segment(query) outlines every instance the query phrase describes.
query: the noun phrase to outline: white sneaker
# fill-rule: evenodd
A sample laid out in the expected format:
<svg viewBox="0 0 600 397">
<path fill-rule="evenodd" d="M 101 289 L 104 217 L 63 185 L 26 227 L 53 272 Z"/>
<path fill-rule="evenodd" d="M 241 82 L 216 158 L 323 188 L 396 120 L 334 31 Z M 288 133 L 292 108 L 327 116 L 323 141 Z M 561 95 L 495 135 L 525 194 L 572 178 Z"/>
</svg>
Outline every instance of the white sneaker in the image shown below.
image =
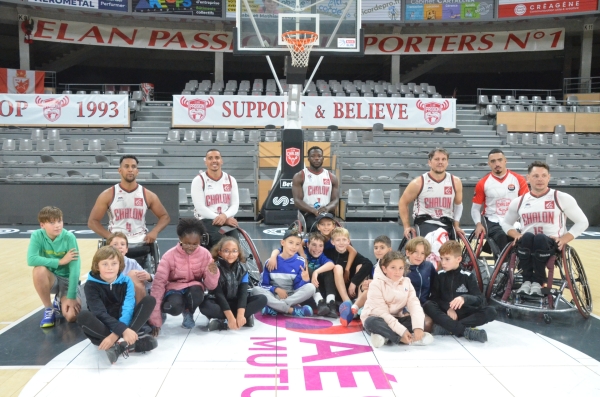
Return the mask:
<svg viewBox="0 0 600 397">
<path fill-rule="evenodd" d="M 529 294 L 533 296 L 543 296 L 542 292 L 542 288 L 540 284 L 536 282 L 532 282 Z"/>
<path fill-rule="evenodd" d="M 382 346 L 387 343 L 388 339 L 378 334 L 372 333 L 371 336 L 371 345 L 376 348 L 378 348 Z"/>
<path fill-rule="evenodd" d="M 525 281 L 522 285 L 517 291 L 517 294 L 526 294 L 530 295 L 531 293 L 531 282 L 529 281 Z"/>
<path fill-rule="evenodd" d="M 433 342 L 434 338 L 430 333 L 426 332 L 424 332 L 421 340 L 412 342 L 411 345 L 414 346 L 423 346 L 431 344 Z"/>
</svg>

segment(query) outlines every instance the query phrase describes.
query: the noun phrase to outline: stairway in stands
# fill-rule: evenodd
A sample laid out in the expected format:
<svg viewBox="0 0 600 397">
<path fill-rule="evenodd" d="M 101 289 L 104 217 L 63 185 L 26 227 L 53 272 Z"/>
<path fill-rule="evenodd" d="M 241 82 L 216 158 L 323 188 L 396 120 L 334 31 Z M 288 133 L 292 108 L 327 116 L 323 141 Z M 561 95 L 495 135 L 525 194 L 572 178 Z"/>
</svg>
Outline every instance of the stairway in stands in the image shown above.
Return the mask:
<svg viewBox="0 0 600 397">
<path fill-rule="evenodd" d="M 132 134 L 155 135 L 160 135 L 165 138 L 172 124 L 172 101 L 166 101 L 162 102 L 156 101 L 142 106 L 141 111 L 137 112 L 136 116 L 136 120 L 131 122 L 132 128 L 131 127 Z"/>
<path fill-rule="evenodd" d="M 494 125 L 488 125 L 486 116 L 481 115 L 476 105 L 457 105 L 457 126 L 461 131 L 462 135 L 469 138 L 476 136 L 482 138 L 488 137 L 491 138 L 497 138 L 494 129 Z"/>
</svg>

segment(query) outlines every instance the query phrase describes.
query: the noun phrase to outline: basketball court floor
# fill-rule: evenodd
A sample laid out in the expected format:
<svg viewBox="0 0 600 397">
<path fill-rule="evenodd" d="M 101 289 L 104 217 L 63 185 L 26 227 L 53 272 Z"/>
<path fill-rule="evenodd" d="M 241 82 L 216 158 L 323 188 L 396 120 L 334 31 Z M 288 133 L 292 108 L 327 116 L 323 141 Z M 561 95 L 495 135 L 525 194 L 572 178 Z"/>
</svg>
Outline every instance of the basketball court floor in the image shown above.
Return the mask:
<svg viewBox="0 0 600 397">
<path fill-rule="evenodd" d="M 475 392 L 491 396 L 530 396 L 550 392 L 557 395 L 600 396 L 600 319 L 594 315 L 586 321 L 578 314 L 554 318 L 549 326 L 536 316 L 512 318 L 501 317 L 485 327 L 490 342 L 483 344 L 449 336 L 437 337 L 430 346 L 387 346 L 377 349 L 370 348 L 370 339 L 356 319 L 347 329 L 336 320 L 320 318 L 300 319 L 282 316 L 267 318 L 257 315 L 254 327 L 237 331 L 207 332 L 207 319 L 197 312 L 195 329 L 187 330 L 181 327 L 181 318 L 169 317 L 158 338 L 159 348 L 146 354 L 133 353 L 126 359 L 122 357 L 113 365 L 83 335 L 77 325 L 60 322 L 52 329 L 39 329 L 42 308 L 31 281 L 31 269 L 25 263 L 29 235 L 38 225 L 0 226 L 0 251 L 4 256 L 4 264 L 0 268 L 0 298 L 4 305 L 0 313 L 0 397 L 17 396 L 173 396 L 177 395 L 264 396 L 373 396 L 428 395 L 461 396 Z M 396 223 L 386 222 L 346 223 L 354 246 L 366 256 L 372 257 L 372 240 L 380 234 L 389 235 L 396 247 L 401 237 L 401 229 Z M 600 303 L 600 274 L 595 260 L 600 254 L 598 229 L 593 229 L 573 244 L 582 258 L 595 301 Z M 250 234 L 263 258 L 278 244 L 284 229 L 251 223 L 242 223 L 242 227 Z M 82 260 L 82 277 L 87 274 L 97 243 L 96 236 L 88 228 L 65 225 L 77 234 Z M 160 248 L 163 253 L 178 242 L 174 226 L 169 226 L 160 236 Z"/>
</svg>

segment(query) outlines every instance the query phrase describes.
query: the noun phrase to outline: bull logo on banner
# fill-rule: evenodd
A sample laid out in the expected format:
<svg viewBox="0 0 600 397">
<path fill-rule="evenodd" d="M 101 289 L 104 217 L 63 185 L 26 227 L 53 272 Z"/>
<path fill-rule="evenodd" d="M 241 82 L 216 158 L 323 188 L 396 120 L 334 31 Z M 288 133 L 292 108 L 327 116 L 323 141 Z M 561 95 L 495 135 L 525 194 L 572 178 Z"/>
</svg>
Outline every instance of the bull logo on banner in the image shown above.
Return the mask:
<svg viewBox="0 0 600 397">
<path fill-rule="evenodd" d="M 18 94 L 24 94 L 28 91 L 30 83 L 30 79 L 28 78 L 25 70 L 17 70 L 16 72 L 16 76 L 13 77 L 13 84 L 15 89 Z"/>
<path fill-rule="evenodd" d="M 182 96 L 180 100 L 181 105 L 188 109 L 188 116 L 195 122 L 201 122 L 206 116 L 206 109 L 214 105 L 214 100 L 211 96 L 208 100 L 200 99 L 193 99 L 189 100 Z"/>
<path fill-rule="evenodd" d="M 433 102 L 423 103 L 420 99 L 416 105 L 418 109 L 424 111 L 424 118 L 427 123 L 431 125 L 435 125 L 441 120 L 442 116 L 442 112 L 446 110 L 450 107 L 450 103 L 447 100 L 440 104 L 440 103 Z"/>
<path fill-rule="evenodd" d="M 57 121 L 61 116 L 61 108 L 69 104 L 69 97 L 64 97 L 60 100 L 53 98 L 43 99 L 38 96 L 35 100 L 35 103 L 39 106 L 43 108 L 43 114 L 45 118 L 51 122 Z"/>
<path fill-rule="evenodd" d="M 299 164 L 300 158 L 300 149 L 296 148 L 290 148 L 286 149 L 286 161 L 287 163 L 290 167 L 294 167 Z"/>
</svg>

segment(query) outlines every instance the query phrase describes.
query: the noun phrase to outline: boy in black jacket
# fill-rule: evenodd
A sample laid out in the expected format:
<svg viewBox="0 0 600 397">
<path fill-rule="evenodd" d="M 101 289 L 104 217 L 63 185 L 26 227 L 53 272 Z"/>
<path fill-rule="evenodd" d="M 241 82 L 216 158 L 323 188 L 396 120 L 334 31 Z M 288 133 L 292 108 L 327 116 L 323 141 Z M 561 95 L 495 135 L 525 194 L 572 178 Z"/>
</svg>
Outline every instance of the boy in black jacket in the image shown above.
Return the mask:
<svg viewBox="0 0 600 397">
<path fill-rule="evenodd" d="M 424 311 L 434 322 L 432 335 L 450 335 L 463 336 L 467 339 L 482 342 L 487 342 L 487 335 L 485 331 L 474 327 L 493 321 L 496 317 L 496 312 L 494 308 L 486 307 L 485 297 L 479 289 L 475 275 L 460 268 L 460 263 L 462 256 L 462 247 L 458 241 L 450 240 L 443 244 L 439 251 L 442 269 L 434 280 L 430 299 L 423 307 Z"/>
<path fill-rule="evenodd" d="M 125 265 L 123 255 L 116 249 L 110 246 L 106 246 L 99 249 L 94 256 L 90 273 L 84 287 L 88 311 L 82 311 L 77 319 L 77 323 L 81 326 L 84 333 L 99 350 L 104 350 L 112 365 L 116 362 L 120 354 L 127 356 L 129 351 L 144 352 L 151 350 L 157 347 L 156 339 L 147 333 L 142 335 L 137 334 L 150 316 L 156 303 L 155 298 L 151 296 L 144 296 L 136 306 L 134 285 L 130 278 L 122 274 Z M 122 337 L 123 341 L 119 342 Z"/>
</svg>

